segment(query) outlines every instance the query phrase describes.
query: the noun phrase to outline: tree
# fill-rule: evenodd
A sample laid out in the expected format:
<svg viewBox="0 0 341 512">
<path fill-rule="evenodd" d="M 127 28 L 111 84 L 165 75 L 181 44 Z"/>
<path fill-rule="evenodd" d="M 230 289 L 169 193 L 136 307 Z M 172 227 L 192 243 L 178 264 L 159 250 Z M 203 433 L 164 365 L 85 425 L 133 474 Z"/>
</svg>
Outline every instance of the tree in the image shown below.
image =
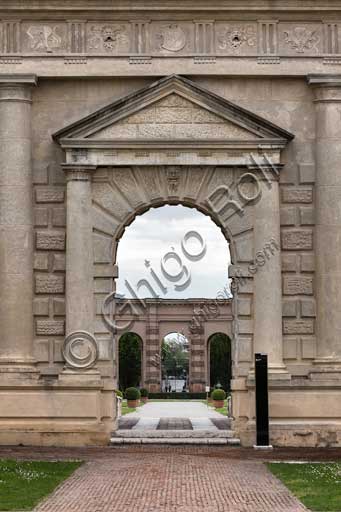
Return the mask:
<svg viewBox="0 0 341 512">
<path fill-rule="evenodd" d="M 175 338 L 163 340 L 161 348 L 161 354 L 163 377 L 170 376 L 181 378 L 185 378 L 188 373 L 189 365 L 189 353 L 185 346 L 186 340 L 181 337 L 173 337 Z"/>
<path fill-rule="evenodd" d="M 141 362 L 142 340 L 137 334 L 129 332 L 122 335 L 119 341 L 119 388 L 124 391 L 127 387 L 136 387 L 140 385 L 141 375 Z"/>
<path fill-rule="evenodd" d="M 210 359 L 210 386 L 213 387 L 220 383 L 223 389 L 227 392 L 230 388 L 231 372 L 231 345 L 230 338 L 226 335 L 222 333 L 218 333 L 213 335 L 212 335 L 209 341 Z"/>
</svg>

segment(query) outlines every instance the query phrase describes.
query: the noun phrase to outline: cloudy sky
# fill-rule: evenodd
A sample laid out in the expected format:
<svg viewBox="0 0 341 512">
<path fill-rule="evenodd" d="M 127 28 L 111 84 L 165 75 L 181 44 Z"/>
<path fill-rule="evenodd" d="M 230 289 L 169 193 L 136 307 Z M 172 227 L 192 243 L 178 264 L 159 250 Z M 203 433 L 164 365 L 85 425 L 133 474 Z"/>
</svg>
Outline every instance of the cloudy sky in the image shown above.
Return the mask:
<svg viewBox="0 0 341 512">
<path fill-rule="evenodd" d="M 151 297 L 155 294 L 162 298 L 216 297 L 217 293 L 223 289 L 227 282 L 227 274 L 229 262 L 229 254 L 228 245 L 221 231 L 210 218 L 195 210 L 181 206 L 165 206 L 160 208 L 152 209 L 137 218 L 126 230 L 119 244 L 117 258 L 119 273 L 117 292 L 127 297 L 131 297 L 135 293 L 140 297 Z"/>
</svg>

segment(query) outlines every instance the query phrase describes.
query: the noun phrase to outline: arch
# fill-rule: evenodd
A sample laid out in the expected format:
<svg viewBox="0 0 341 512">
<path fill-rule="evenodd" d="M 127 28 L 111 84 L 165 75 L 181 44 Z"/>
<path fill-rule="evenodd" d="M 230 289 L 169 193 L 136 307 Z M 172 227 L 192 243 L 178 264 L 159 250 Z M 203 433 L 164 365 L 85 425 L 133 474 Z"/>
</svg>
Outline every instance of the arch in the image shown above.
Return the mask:
<svg viewBox="0 0 341 512">
<path fill-rule="evenodd" d="M 122 391 L 128 387 L 140 387 L 143 383 L 143 341 L 140 335 L 139 335 L 134 332 L 126 332 L 119 337 L 118 344 L 118 377 L 119 387 Z"/>
<path fill-rule="evenodd" d="M 169 391 L 176 391 L 176 392 L 188 390 L 189 384 L 190 352 L 189 354 L 189 341 L 186 336 L 179 332 L 170 332 L 161 340 L 161 387 L 162 391 L 166 391 L 165 386 L 170 387 Z"/>
<path fill-rule="evenodd" d="M 232 349 L 231 338 L 226 334 L 222 332 L 217 332 L 208 337 L 207 343 L 207 363 L 208 378 L 207 382 L 210 387 L 214 387 L 219 384 L 228 392 L 230 389 L 230 384 L 232 377 Z"/>
</svg>

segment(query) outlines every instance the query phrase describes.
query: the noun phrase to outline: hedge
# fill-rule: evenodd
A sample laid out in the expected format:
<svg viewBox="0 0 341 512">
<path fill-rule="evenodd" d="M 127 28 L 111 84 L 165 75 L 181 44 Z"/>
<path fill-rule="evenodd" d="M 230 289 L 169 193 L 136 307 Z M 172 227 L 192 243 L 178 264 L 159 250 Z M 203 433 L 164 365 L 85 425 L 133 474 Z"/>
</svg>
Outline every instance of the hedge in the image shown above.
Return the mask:
<svg viewBox="0 0 341 512">
<path fill-rule="evenodd" d="M 160 392 L 156 393 L 149 393 L 149 399 L 206 399 L 206 393 L 202 393 L 180 392 L 168 392 L 170 393 L 163 392 Z"/>
</svg>

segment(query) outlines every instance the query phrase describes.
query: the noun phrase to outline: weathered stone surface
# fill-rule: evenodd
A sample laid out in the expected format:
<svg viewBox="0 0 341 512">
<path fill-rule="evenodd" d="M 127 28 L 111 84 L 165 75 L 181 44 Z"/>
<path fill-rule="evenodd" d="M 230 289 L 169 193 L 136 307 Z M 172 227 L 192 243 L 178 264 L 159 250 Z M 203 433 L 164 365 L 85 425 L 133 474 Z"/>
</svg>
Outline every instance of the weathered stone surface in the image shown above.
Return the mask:
<svg viewBox="0 0 341 512">
<path fill-rule="evenodd" d="M 296 231 L 288 231 L 282 232 L 281 236 L 282 242 L 282 250 L 307 250 L 312 249 L 313 245 L 313 240 L 312 231 L 304 230 L 298 230 Z"/>
<path fill-rule="evenodd" d="M 46 253 L 35 253 L 34 256 L 34 269 L 36 270 L 45 271 L 43 270 L 48 270 L 49 260 L 49 255 Z"/>
<path fill-rule="evenodd" d="M 54 298 L 53 301 L 53 314 L 56 316 L 64 316 L 65 314 L 65 299 L 59 298 Z"/>
<path fill-rule="evenodd" d="M 288 335 L 293 334 L 313 334 L 314 332 L 314 324 L 313 320 L 304 320 L 300 319 L 302 320 L 283 320 L 283 333 Z"/>
<path fill-rule="evenodd" d="M 65 254 L 54 254 L 53 257 L 53 271 L 65 271 Z"/>
<path fill-rule="evenodd" d="M 315 177 L 316 171 L 314 162 L 310 164 L 300 164 L 299 167 L 299 175 L 300 183 L 303 184 L 313 184 L 315 181 Z"/>
<path fill-rule="evenodd" d="M 296 272 L 298 268 L 298 258 L 296 254 L 286 253 L 282 253 L 282 272 Z"/>
<path fill-rule="evenodd" d="M 64 335 L 65 328 L 65 324 L 64 320 L 37 320 L 36 323 L 36 334 L 39 335 L 47 336 L 51 335 Z"/>
<path fill-rule="evenodd" d="M 288 276 L 284 276 L 283 281 L 283 291 L 284 295 L 313 295 L 313 277 L 305 277 L 297 275 Z"/>
<path fill-rule="evenodd" d="M 282 226 L 291 226 L 295 225 L 297 216 L 296 207 L 282 207 L 280 210 L 280 221 Z"/>
<path fill-rule="evenodd" d="M 33 307 L 34 315 L 37 316 L 48 316 L 49 314 L 49 298 L 35 298 L 34 300 Z"/>
<path fill-rule="evenodd" d="M 283 337 L 283 355 L 284 359 L 297 359 L 298 351 L 298 339 L 295 337 Z"/>
<path fill-rule="evenodd" d="M 283 317 L 296 317 L 297 315 L 297 301 L 295 300 L 284 300 L 283 302 L 282 311 Z"/>
<path fill-rule="evenodd" d="M 301 262 L 300 269 L 301 267 L 301 272 L 314 272 L 315 270 L 315 255 L 313 254 L 302 254 L 300 258 L 301 258 Z"/>
<path fill-rule="evenodd" d="M 313 194 L 312 189 L 300 188 L 296 188 L 286 187 L 282 189 L 282 199 L 283 203 L 312 203 L 313 199 Z"/>
<path fill-rule="evenodd" d="M 58 231 L 38 231 L 36 234 L 36 249 L 53 250 L 59 250 L 63 251 L 65 248 L 65 233 Z"/>
<path fill-rule="evenodd" d="M 302 207 L 298 210 L 300 210 L 300 224 L 303 225 L 314 225 L 315 223 L 315 213 L 313 208 L 311 207 Z"/>
<path fill-rule="evenodd" d="M 52 213 L 52 225 L 55 227 L 65 227 L 66 225 L 66 212 L 65 208 L 53 208 Z"/>
<path fill-rule="evenodd" d="M 64 190 L 57 188 L 46 189 L 44 188 L 37 188 L 35 193 L 36 195 L 36 202 L 39 203 L 60 203 L 64 202 L 64 199 L 65 195 Z"/>
<path fill-rule="evenodd" d="M 49 212 L 48 208 L 35 208 L 34 211 L 34 223 L 36 227 L 44 227 L 48 226 L 49 216 Z"/>
<path fill-rule="evenodd" d="M 40 294 L 44 294 L 63 293 L 64 291 L 64 276 L 60 275 L 37 275 L 35 279 L 35 289 L 36 293 Z"/>
<path fill-rule="evenodd" d="M 301 316 L 304 317 L 315 317 L 316 315 L 316 305 L 315 300 L 301 300 L 300 303 Z"/>
<path fill-rule="evenodd" d="M 238 343 L 238 358 L 239 362 L 250 362 L 252 359 L 252 353 L 253 341 L 251 337 L 240 337 Z"/>
<path fill-rule="evenodd" d="M 316 338 L 314 337 L 303 337 L 305 338 L 301 338 L 302 354 L 302 358 L 305 359 L 314 359 L 316 356 Z"/>
<path fill-rule="evenodd" d="M 239 299 L 238 302 L 238 314 L 244 316 L 250 316 L 251 314 L 251 300 L 249 299 Z"/>
</svg>

